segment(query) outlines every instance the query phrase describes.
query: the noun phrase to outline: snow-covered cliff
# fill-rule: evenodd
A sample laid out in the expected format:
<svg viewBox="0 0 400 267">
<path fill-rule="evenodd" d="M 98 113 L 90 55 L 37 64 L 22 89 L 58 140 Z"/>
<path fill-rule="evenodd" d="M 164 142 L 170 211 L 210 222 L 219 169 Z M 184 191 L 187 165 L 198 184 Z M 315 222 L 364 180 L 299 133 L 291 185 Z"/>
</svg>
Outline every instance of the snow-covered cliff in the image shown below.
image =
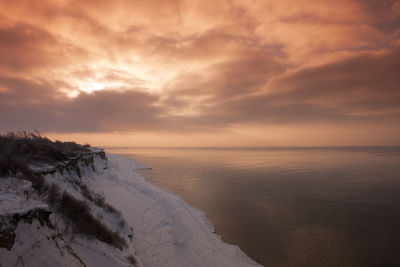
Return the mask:
<svg viewBox="0 0 400 267">
<path fill-rule="evenodd" d="M 148 182 L 136 170 L 148 167 L 136 161 L 116 155 L 108 155 L 108 161 L 102 150 L 94 150 L 54 166 L 31 166 L 32 170 L 44 177 L 47 192 L 57 191 L 58 199 L 68 196 L 80 203 L 86 203 L 89 211 L 89 218 L 96 218 L 111 234 L 111 238 L 95 238 L 72 226 L 67 216 L 75 216 L 80 214 L 66 214 L 54 211 L 51 207 L 60 206 L 50 202 L 50 208 L 43 201 L 49 202 L 49 196 L 44 200 L 41 196 L 29 189 L 30 184 L 25 182 L 25 186 L 16 185 L 15 178 L 0 178 L 4 185 L 0 187 L 0 239 L 0 263 L 4 266 L 14 266 L 19 264 L 29 266 L 163 266 L 259 266 L 255 262 L 246 256 L 237 246 L 226 244 L 214 233 L 214 229 L 203 212 L 190 206 L 181 198 Z M 115 234 L 118 238 L 108 242 Z"/>
</svg>

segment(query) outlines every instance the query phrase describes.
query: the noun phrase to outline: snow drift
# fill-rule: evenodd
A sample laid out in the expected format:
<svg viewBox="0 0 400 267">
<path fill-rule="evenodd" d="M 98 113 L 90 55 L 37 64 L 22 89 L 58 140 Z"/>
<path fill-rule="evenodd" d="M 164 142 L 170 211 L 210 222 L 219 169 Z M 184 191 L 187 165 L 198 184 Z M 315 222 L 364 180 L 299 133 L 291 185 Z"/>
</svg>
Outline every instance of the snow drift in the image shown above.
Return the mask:
<svg viewBox="0 0 400 267">
<path fill-rule="evenodd" d="M 61 168 L 31 166 L 36 172 L 42 174 L 47 183 L 57 184 L 60 188 L 78 200 L 87 202 L 93 215 L 126 240 L 127 245 L 120 249 L 100 241 L 71 233 L 64 218 L 55 212 L 48 216 L 46 224 L 35 215 L 34 210 L 48 210 L 47 205 L 40 201 L 40 195 L 25 204 L 14 205 L 12 199 L 25 197 L 9 189 L 0 191 L 0 215 L 3 221 L 2 228 L 7 228 L 7 223 L 14 221 L 13 228 L 8 225 L 8 230 L 13 229 L 14 241 L 11 248 L 0 247 L 0 263 L 4 266 L 13 266 L 22 262 L 27 266 L 149 266 L 260 266 L 249 258 L 236 246 L 224 243 L 219 236 L 214 233 L 214 228 L 203 212 L 190 206 L 181 198 L 148 182 L 137 170 L 148 167 L 139 162 L 117 155 L 108 155 L 108 161 L 98 149 L 74 163 L 73 168 L 68 168 L 68 162 Z M 32 211 L 30 220 L 15 220 L 16 214 L 27 214 Z M 102 206 L 95 201 L 101 199 Z"/>
</svg>

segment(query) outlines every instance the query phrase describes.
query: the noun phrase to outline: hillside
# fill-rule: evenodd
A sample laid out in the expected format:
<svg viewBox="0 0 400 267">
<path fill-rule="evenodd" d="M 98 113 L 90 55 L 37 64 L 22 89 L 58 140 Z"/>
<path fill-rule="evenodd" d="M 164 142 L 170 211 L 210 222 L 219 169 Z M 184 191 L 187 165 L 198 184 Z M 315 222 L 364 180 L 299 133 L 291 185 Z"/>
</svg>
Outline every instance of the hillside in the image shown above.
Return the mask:
<svg viewBox="0 0 400 267">
<path fill-rule="evenodd" d="M 20 133 L 16 135 L 4 135 L 0 137 L 0 242 L 0 263 L 4 266 L 203 266 L 258 266 L 255 262 L 248 258 L 238 247 L 224 243 L 214 232 L 213 226 L 207 219 L 204 213 L 190 206 L 179 197 L 148 182 L 136 170 L 147 167 L 134 160 L 115 155 L 106 155 L 103 150 L 73 143 L 53 142 L 37 134 Z"/>
</svg>

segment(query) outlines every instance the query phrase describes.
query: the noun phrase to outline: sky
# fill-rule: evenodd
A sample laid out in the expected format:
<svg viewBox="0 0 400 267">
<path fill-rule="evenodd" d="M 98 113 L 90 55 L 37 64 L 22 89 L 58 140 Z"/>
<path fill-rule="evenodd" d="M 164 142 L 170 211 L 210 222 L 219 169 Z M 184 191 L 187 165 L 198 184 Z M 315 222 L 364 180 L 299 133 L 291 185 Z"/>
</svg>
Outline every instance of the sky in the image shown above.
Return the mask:
<svg viewBox="0 0 400 267">
<path fill-rule="evenodd" d="M 0 0 L 0 128 L 2 132 L 20 130 L 37 130 L 53 139 L 70 140 L 104 146 L 276 146 L 341 145 L 400 145 L 400 0 L 314 0 L 300 1 L 278 0 L 217 1 L 201 0 L 129 0 L 94 0 L 76 1 L 54 0 Z"/>
</svg>

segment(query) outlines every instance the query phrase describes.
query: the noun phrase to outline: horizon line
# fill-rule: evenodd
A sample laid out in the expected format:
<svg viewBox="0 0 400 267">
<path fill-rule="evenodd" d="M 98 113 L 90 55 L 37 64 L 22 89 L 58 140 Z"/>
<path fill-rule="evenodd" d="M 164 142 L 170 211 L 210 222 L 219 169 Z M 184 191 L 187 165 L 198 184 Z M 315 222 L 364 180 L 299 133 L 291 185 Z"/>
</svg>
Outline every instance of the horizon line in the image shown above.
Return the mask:
<svg viewBox="0 0 400 267">
<path fill-rule="evenodd" d="M 108 146 L 97 146 L 104 149 L 110 149 L 117 148 L 121 149 L 138 148 L 163 148 L 167 149 L 172 148 L 197 149 L 204 149 L 227 148 L 249 148 L 253 149 L 258 148 L 258 149 L 269 148 L 384 148 L 388 147 L 395 148 L 393 147 L 400 148 L 400 144 L 398 145 L 305 145 L 275 146 L 128 146 L 120 146 L 116 145 Z"/>
</svg>

